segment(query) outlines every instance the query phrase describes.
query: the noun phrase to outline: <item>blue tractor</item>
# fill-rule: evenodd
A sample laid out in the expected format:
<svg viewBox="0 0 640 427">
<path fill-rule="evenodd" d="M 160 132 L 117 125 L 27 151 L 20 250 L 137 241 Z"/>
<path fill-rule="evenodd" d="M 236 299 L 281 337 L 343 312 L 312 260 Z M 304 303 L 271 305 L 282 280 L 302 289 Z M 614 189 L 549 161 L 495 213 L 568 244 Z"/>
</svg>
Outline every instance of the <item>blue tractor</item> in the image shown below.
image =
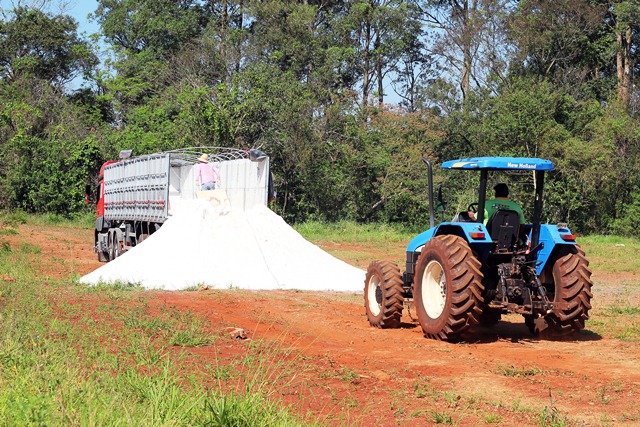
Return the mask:
<svg viewBox="0 0 640 427">
<path fill-rule="evenodd" d="M 403 274 L 395 263 L 388 261 L 372 261 L 366 273 L 364 293 L 366 313 L 371 326 L 382 328 L 396 328 L 400 326 L 403 306 L 412 299 L 417 317 L 425 336 L 432 339 L 456 341 L 468 338 L 477 324 L 489 326 L 498 322 L 502 314 L 510 312 L 523 315 L 525 323 L 533 334 L 553 337 L 569 335 L 584 328 L 591 305 L 591 274 L 585 254 L 566 224 L 541 224 L 543 197 L 544 173 L 555 169 L 551 161 L 535 158 L 493 157 L 480 157 L 448 161 L 441 168 L 480 172 L 478 200 L 450 221 L 434 225 L 432 165 L 423 158 L 428 167 L 431 223 L 429 228 L 409 242 L 406 252 L 406 268 Z M 515 172 L 533 177 L 534 198 L 532 223 L 521 224 L 519 214 L 512 210 L 498 210 L 489 218 L 485 218 L 484 210 L 487 186 L 496 171 Z M 470 216 L 468 210 L 477 213 Z"/>
</svg>

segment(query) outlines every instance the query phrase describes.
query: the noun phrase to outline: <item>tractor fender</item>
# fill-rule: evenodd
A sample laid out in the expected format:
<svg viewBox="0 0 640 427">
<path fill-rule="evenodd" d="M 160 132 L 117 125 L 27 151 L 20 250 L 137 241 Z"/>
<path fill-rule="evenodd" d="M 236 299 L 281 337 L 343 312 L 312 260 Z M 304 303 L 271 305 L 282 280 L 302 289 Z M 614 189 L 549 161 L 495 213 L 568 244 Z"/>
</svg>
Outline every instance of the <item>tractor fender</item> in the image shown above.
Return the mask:
<svg viewBox="0 0 640 427">
<path fill-rule="evenodd" d="M 554 251 L 562 246 L 576 246 L 575 238 L 571 233 L 568 227 L 564 227 L 548 224 L 541 224 L 539 242 L 544 244 L 543 248 L 539 251 L 537 256 L 538 262 L 536 268 L 538 274 L 540 275 L 548 261 L 552 258 Z"/>
<path fill-rule="evenodd" d="M 443 222 L 437 226 L 427 230 L 413 238 L 408 244 L 406 252 L 406 273 L 413 276 L 416 263 L 423 246 L 435 236 L 444 235 L 455 235 L 464 239 L 472 249 L 474 253 L 482 263 L 485 260 L 491 248 L 493 243 L 485 226 L 476 222 Z"/>
<path fill-rule="evenodd" d="M 477 245 L 491 247 L 492 242 L 486 227 L 482 224 L 475 222 L 444 222 L 434 227 L 429 229 L 419 234 L 411 240 L 407 246 L 407 252 L 419 252 L 425 244 L 435 236 L 448 235 L 452 234 L 463 238 L 470 245 L 475 247 Z"/>
<path fill-rule="evenodd" d="M 470 245 L 483 244 L 491 245 L 492 241 L 486 228 L 483 224 L 472 222 L 444 222 L 433 228 L 429 229 L 418 235 L 410 241 L 407 247 L 407 252 L 417 252 L 424 244 L 435 236 L 442 235 L 456 235 L 466 240 Z"/>
</svg>

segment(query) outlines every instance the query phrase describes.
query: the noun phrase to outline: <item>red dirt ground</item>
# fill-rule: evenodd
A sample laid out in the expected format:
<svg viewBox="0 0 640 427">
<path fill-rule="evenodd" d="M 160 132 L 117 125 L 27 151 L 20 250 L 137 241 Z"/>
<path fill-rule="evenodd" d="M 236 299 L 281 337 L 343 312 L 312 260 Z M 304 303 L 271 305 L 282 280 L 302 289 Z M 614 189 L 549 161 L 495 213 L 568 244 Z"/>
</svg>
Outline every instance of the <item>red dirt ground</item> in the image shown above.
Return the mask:
<svg viewBox="0 0 640 427">
<path fill-rule="evenodd" d="M 636 342 L 627 342 L 594 333 L 589 327 L 575 338 L 564 342 L 533 339 L 519 316 L 509 316 L 492 329 L 479 329 L 472 342 L 453 344 L 425 339 L 417 323 L 405 308 L 402 329 L 378 330 L 368 325 L 361 295 L 348 295 L 322 292 L 206 290 L 197 292 L 150 292 L 156 308 L 171 307 L 200 314 L 208 320 L 214 331 L 233 326 L 244 329 L 251 340 L 265 339 L 280 351 L 293 350 L 294 355 L 285 357 L 295 374 L 276 394 L 295 411 L 325 425 L 392 426 L 422 426 L 440 423 L 464 426 L 487 425 L 521 426 L 526 425 L 580 425 L 595 426 L 640 425 L 640 350 Z M 27 242 L 40 248 L 41 263 L 35 267 L 43 278 L 66 278 L 87 273 L 100 266 L 92 249 L 92 231 L 57 227 L 42 228 L 28 224 L 19 226 L 17 236 L 10 237 L 12 245 Z M 638 283 L 638 275 L 602 275 L 594 273 L 594 308 L 608 299 L 607 290 L 621 283 Z M 240 340 L 222 348 L 201 347 L 189 350 L 203 362 L 232 358 L 242 353 L 250 342 Z M 328 242 L 319 246 L 334 253 L 335 245 Z M 366 267 L 364 260 L 347 260 L 362 268 Z M 358 247 L 343 248 L 346 253 L 358 253 Z M 372 248 L 359 248 L 370 253 Z M 373 254 L 384 259 L 384 254 Z"/>
</svg>

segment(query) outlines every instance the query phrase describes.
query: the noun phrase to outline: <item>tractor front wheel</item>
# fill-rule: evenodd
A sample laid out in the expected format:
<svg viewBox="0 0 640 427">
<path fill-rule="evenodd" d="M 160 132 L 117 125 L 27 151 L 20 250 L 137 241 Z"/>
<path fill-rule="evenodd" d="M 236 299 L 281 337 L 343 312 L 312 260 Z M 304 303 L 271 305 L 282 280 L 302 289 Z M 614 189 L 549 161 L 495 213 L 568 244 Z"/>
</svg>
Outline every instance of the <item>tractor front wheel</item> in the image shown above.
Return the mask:
<svg viewBox="0 0 640 427">
<path fill-rule="evenodd" d="M 389 328 L 398 328 L 400 325 L 404 299 L 403 292 L 403 282 L 399 268 L 395 263 L 388 261 L 372 261 L 368 268 L 365 279 L 364 293 L 366 313 L 370 324 L 375 327 L 384 329 Z"/>
<path fill-rule="evenodd" d="M 589 317 L 588 312 L 591 308 L 592 289 L 591 271 L 588 267 L 589 263 L 585 256 L 585 252 L 577 245 L 570 248 L 557 257 L 551 268 L 551 275 L 554 284 L 549 285 L 549 297 L 552 301 L 564 305 L 544 318 L 547 328 L 541 331 L 552 336 L 565 336 L 585 328 L 585 322 Z"/>
<path fill-rule="evenodd" d="M 483 275 L 480 270 L 481 264 L 473 254 L 467 242 L 460 237 L 453 235 L 435 237 L 426 243 L 417 262 L 413 292 L 418 320 L 426 337 L 439 340 L 455 340 L 460 338 L 474 326 L 478 324 L 481 313 L 482 293 L 484 288 L 482 284 Z"/>
</svg>

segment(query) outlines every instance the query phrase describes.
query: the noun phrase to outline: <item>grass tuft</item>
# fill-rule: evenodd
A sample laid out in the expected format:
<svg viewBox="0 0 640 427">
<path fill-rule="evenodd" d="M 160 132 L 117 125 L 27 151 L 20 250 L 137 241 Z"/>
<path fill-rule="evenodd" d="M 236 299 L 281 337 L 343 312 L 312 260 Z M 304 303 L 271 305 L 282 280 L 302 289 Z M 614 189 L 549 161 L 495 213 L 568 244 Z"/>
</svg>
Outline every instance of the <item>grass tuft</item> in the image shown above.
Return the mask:
<svg viewBox="0 0 640 427">
<path fill-rule="evenodd" d="M 546 373 L 543 369 L 533 367 L 531 368 L 522 368 L 516 367 L 512 365 L 501 365 L 496 369 L 495 373 L 505 376 L 510 377 L 528 377 L 538 375 L 542 375 Z"/>
</svg>

